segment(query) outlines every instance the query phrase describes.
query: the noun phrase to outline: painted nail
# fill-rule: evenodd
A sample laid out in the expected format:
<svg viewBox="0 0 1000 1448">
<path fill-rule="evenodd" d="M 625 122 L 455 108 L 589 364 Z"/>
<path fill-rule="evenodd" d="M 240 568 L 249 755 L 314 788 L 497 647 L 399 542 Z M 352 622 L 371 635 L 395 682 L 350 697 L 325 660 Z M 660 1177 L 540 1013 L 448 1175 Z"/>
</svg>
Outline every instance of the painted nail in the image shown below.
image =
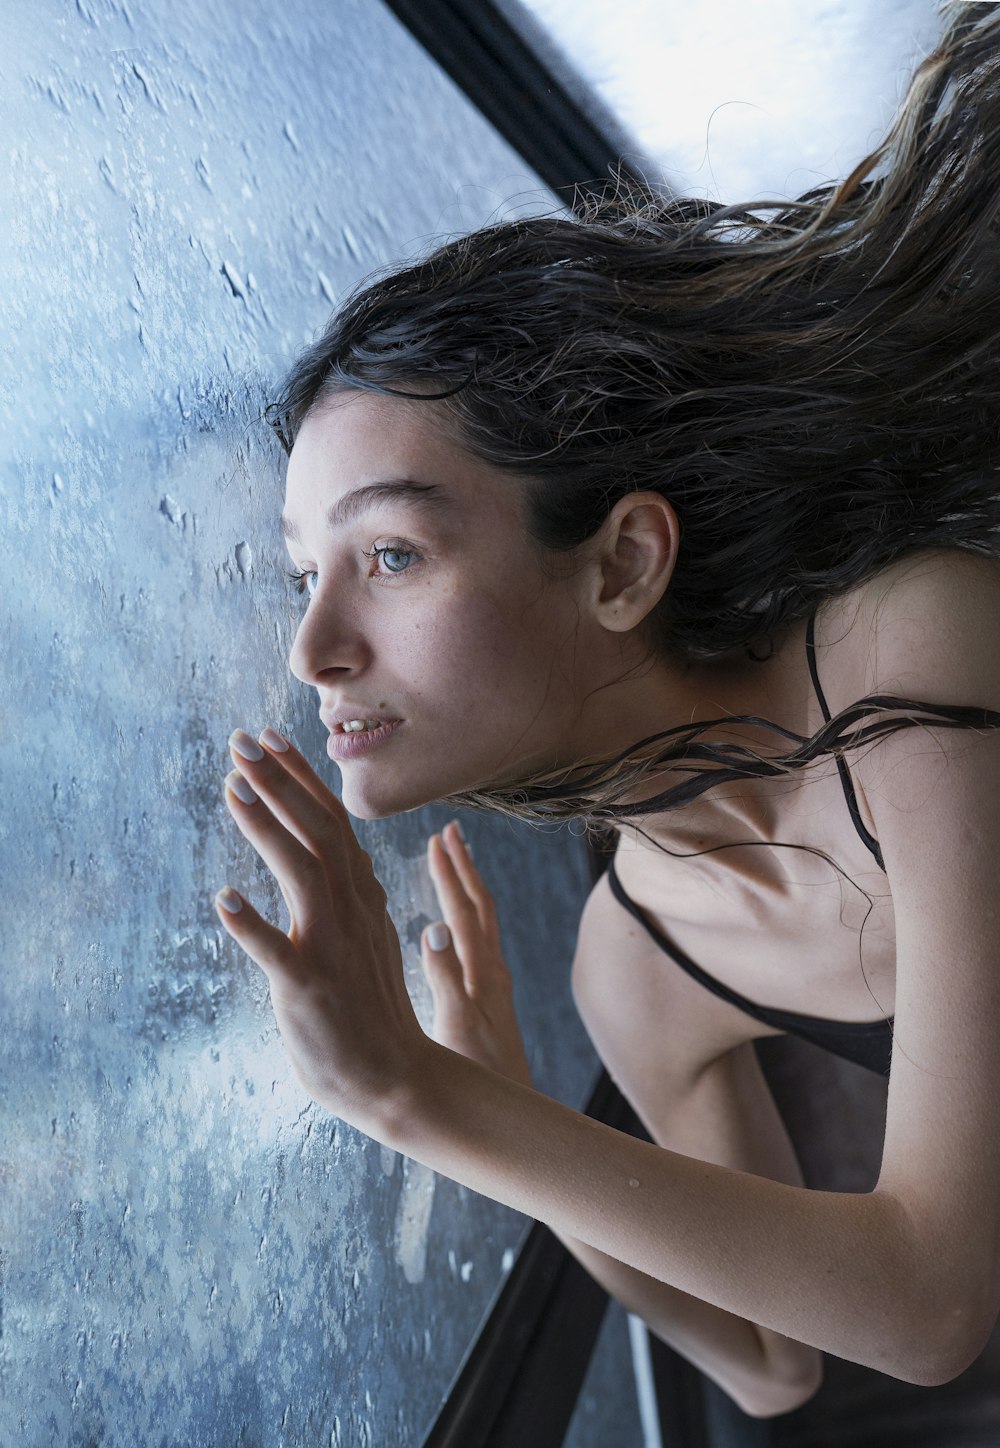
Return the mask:
<svg viewBox="0 0 1000 1448">
<path fill-rule="evenodd" d="M 261 760 L 264 756 L 264 752 L 258 743 L 242 729 L 236 729 L 230 736 L 228 741 L 230 748 L 247 760 L 253 762 Z"/>
<path fill-rule="evenodd" d="M 465 852 L 470 859 L 474 859 L 473 849 L 466 838 L 460 824 L 457 820 L 452 820 L 451 824 L 457 833 Z"/>
<path fill-rule="evenodd" d="M 218 904 L 230 914 L 238 913 L 242 908 L 242 901 L 237 892 L 227 885 L 217 892 L 216 898 Z"/>
<path fill-rule="evenodd" d="M 276 752 L 282 753 L 287 751 L 289 747 L 288 741 L 279 734 L 271 727 L 266 727 L 258 737 L 260 741 L 270 749 Z"/>
<path fill-rule="evenodd" d="M 257 796 L 247 781 L 239 772 L 234 770 L 226 776 L 226 784 L 235 796 L 244 803 L 249 805 L 257 801 Z"/>
<path fill-rule="evenodd" d="M 431 949 L 437 952 L 445 950 L 450 943 L 450 933 L 446 924 L 438 922 L 432 925 L 428 931 L 428 943 Z"/>
</svg>

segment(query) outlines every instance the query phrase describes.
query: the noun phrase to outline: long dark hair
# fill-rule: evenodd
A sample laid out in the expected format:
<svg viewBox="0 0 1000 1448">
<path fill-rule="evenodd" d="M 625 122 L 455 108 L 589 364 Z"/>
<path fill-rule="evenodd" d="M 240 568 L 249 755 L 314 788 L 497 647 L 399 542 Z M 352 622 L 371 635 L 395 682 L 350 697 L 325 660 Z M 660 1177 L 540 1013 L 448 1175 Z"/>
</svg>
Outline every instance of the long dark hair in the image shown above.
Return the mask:
<svg viewBox="0 0 1000 1448">
<path fill-rule="evenodd" d="M 682 663 L 724 658 L 737 650 L 759 660 L 798 621 L 906 555 L 929 549 L 958 549 L 1000 557 L 1000 247 L 1000 5 L 950 0 L 939 47 L 916 70 L 899 116 L 884 141 L 843 183 L 814 189 L 797 200 L 725 206 L 701 199 L 668 200 L 634 181 L 583 199 L 576 215 L 549 215 L 492 224 L 440 247 L 416 264 L 384 269 L 356 285 L 319 339 L 297 360 L 268 416 L 287 450 L 309 409 L 349 387 L 439 402 L 457 440 L 478 458 L 516 475 L 524 488 L 532 534 L 545 549 L 568 553 L 593 535 L 622 495 L 651 488 L 669 498 L 681 523 L 681 548 L 668 590 L 642 629 L 651 651 Z M 713 722 L 644 739 L 614 760 L 591 760 L 502 789 L 490 788 L 452 796 L 451 802 L 539 819 L 580 818 L 595 826 L 680 805 L 724 780 L 787 773 L 910 725 L 1000 728 L 997 712 L 872 695 L 851 705 L 809 740 L 747 715 L 714 723 L 765 723 L 796 745 L 771 759 L 733 745 L 695 741 Z M 675 760 L 691 777 L 640 805 L 619 803 L 626 789 Z"/>
</svg>

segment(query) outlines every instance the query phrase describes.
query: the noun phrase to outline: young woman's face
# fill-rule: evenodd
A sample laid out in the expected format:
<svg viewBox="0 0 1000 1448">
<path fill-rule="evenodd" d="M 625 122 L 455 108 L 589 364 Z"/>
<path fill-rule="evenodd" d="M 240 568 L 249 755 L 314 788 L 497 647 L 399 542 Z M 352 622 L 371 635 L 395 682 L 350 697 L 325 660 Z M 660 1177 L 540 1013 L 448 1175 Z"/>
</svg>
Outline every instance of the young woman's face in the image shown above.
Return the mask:
<svg viewBox="0 0 1000 1448">
<path fill-rule="evenodd" d="M 529 539 L 522 515 L 522 485 L 516 477 L 477 461 L 435 427 L 436 403 L 414 403 L 360 391 L 343 393 L 305 418 L 289 460 L 283 521 L 288 549 L 310 597 L 289 658 L 293 674 L 317 689 L 321 716 L 332 730 L 327 749 L 342 771 L 344 805 L 358 818 L 377 818 L 407 810 L 451 793 L 515 778 L 573 757 L 573 725 L 588 683 L 586 642 L 572 581 L 554 582 L 543 573 L 540 549 Z M 339 730 L 344 719 L 399 722 L 370 736 Z"/>
</svg>

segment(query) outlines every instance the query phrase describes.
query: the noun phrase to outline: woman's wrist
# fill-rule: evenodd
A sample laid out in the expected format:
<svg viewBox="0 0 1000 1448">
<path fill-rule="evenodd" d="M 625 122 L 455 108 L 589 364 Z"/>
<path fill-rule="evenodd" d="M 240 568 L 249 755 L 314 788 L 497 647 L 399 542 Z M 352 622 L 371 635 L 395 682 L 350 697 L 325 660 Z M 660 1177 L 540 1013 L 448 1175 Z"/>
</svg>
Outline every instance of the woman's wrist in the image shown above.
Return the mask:
<svg viewBox="0 0 1000 1448">
<path fill-rule="evenodd" d="M 409 1155 L 408 1147 L 423 1134 L 422 1127 L 436 1115 L 438 1103 L 448 1100 L 450 1091 L 449 1080 L 454 1076 L 459 1054 L 425 1036 L 402 1062 L 377 1087 L 373 1087 L 360 1097 L 358 1109 L 351 1114 L 351 1124 L 385 1145 Z M 330 1110 L 337 1114 L 336 1107 L 330 1106 Z"/>
</svg>

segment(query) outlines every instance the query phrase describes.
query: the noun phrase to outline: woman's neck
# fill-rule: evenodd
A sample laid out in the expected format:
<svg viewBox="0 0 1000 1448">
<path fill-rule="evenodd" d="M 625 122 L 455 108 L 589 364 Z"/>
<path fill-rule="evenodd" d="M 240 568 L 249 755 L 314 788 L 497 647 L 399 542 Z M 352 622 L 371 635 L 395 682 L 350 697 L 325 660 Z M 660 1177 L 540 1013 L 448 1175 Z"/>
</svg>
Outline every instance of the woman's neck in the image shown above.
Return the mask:
<svg viewBox="0 0 1000 1448">
<path fill-rule="evenodd" d="M 748 660 L 682 666 L 659 661 L 590 696 L 585 720 L 589 754 L 610 757 L 624 752 L 641 739 L 670 730 L 743 715 L 759 717 L 806 736 L 818 725 L 818 706 L 808 672 L 805 651 L 805 621 L 791 628 L 768 660 L 758 663 Z M 788 811 L 782 800 L 802 783 L 800 778 L 780 777 L 732 781 L 673 811 L 622 824 L 622 836 L 654 849 L 643 837 L 684 850 L 696 850 L 733 841 L 768 841 L 780 838 L 780 822 Z M 706 741 L 743 745 L 765 757 L 786 751 L 791 743 L 770 729 L 757 725 L 721 724 L 707 732 Z M 626 792 L 625 801 L 647 800 L 692 777 L 689 772 L 669 764 Z"/>
</svg>

